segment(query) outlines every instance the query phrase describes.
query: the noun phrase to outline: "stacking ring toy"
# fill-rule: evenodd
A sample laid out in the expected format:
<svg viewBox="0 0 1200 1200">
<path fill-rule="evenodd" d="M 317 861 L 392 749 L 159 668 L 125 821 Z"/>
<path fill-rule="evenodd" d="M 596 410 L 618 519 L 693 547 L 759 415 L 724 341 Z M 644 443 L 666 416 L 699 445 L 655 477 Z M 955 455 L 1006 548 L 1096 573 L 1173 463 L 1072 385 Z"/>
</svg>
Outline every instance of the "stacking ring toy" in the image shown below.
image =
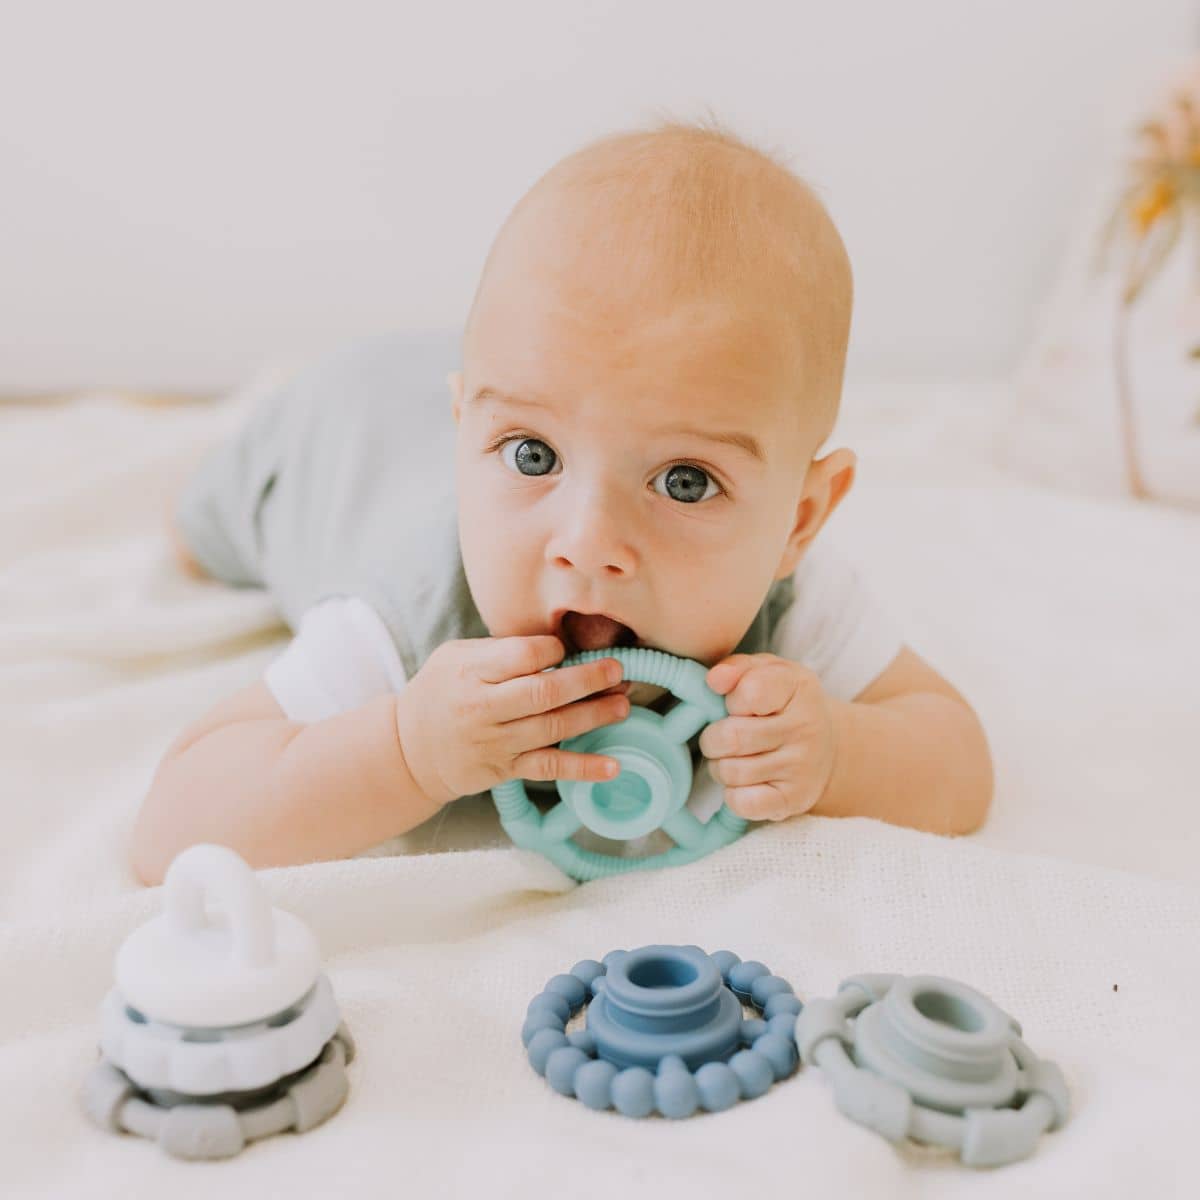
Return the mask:
<svg viewBox="0 0 1200 1200">
<path fill-rule="evenodd" d="M 101 1059 L 85 1080 L 82 1101 L 88 1116 L 105 1131 L 153 1137 L 168 1154 L 185 1159 L 225 1158 L 237 1153 L 248 1142 L 289 1128 L 301 1133 L 321 1123 L 340 1108 L 349 1089 L 345 1067 L 354 1055 L 354 1043 L 340 1018 L 329 979 L 320 971 L 317 942 L 297 917 L 270 906 L 252 869 L 231 849 L 199 844 L 182 852 L 171 864 L 164 879 L 165 913 L 132 932 L 115 956 L 116 983 L 101 1003 Z M 223 911 L 223 921 L 209 921 L 204 903 L 206 893 Z"/>
<path fill-rule="evenodd" d="M 843 981 L 835 998 L 809 1000 L 796 1020 L 795 1039 L 804 1064 L 817 1063 L 831 1080 L 836 1106 L 845 1115 L 896 1143 L 906 1138 L 958 1150 L 963 1164 L 974 1166 L 1000 1165 L 1031 1155 L 1042 1132 L 1062 1126 L 1068 1118 L 1069 1104 L 1065 1080 L 1057 1065 L 1037 1058 L 1020 1038 L 1020 1025 L 979 992 L 953 980 L 935 976 L 857 975 Z"/>
<path fill-rule="evenodd" d="M 522 1034 L 530 1064 L 560 1094 L 576 1097 L 592 1110 L 614 1109 L 626 1116 L 685 1118 L 702 1109 L 713 1113 L 761 1095 L 795 1070 L 798 1063 L 793 1034 L 801 1004 L 788 981 L 772 975 L 761 962 L 743 962 L 728 950 L 709 955 L 696 946 L 651 945 L 633 951 L 613 950 L 600 962 L 585 960 L 552 979 L 529 1006 Z M 586 1029 L 565 1033 L 566 1024 L 588 1001 Z M 744 1019 L 741 1004 L 750 1003 L 765 1019 Z"/>
<path fill-rule="evenodd" d="M 610 755 L 622 765 L 619 775 L 609 782 L 556 780 L 561 800 L 543 816 L 528 798 L 522 778 L 510 780 L 491 788 L 503 828 L 518 846 L 539 851 L 576 880 L 590 880 L 623 872 L 686 864 L 734 841 L 744 833 L 749 823 L 724 805 L 706 822 L 701 822 L 686 807 L 692 784 L 692 760 L 686 744 L 699 729 L 728 715 L 724 698 L 705 683 L 707 668 L 701 663 L 651 648 L 615 648 L 580 652 L 565 659 L 555 669 L 609 656 L 622 662 L 625 680 L 650 683 L 666 688 L 682 701 L 663 716 L 642 706 L 633 706 L 626 719 L 562 741 L 563 750 Z M 569 839 L 583 826 L 608 839 L 630 840 L 661 829 L 677 844 L 664 852 L 636 859 L 586 850 Z"/>
</svg>

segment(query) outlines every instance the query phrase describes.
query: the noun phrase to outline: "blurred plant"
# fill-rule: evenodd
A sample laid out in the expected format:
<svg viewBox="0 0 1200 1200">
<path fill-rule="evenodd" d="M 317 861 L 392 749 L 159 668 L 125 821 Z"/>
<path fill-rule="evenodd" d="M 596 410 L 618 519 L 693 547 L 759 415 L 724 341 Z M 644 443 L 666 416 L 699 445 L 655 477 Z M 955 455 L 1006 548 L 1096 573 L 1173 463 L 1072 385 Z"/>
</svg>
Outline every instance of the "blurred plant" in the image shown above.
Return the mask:
<svg viewBox="0 0 1200 1200">
<path fill-rule="evenodd" d="M 1133 399 L 1128 362 L 1128 328 L 1130 309 L 1162 268 L 1189 223 L 1200 247 L 1200 61 L 1192 64 L 1169 92 L 1164 103 L 1136 130 L 1134 154 L 1130 157 L 1127 183 L 1101 237 L 1102 266 L 1113 243 L 1121 241 L 1126 250 L 1113 345 L 1114 360 L 1127 479 L 1131 492 L 1140 499 L 1148 496 L 1137 453 Z M 1188 351 L 1192 359 L 1200 361 L 1200 339 Z M 1200 407 L 1194 419 L 1200 425 Z"/>
</svg>

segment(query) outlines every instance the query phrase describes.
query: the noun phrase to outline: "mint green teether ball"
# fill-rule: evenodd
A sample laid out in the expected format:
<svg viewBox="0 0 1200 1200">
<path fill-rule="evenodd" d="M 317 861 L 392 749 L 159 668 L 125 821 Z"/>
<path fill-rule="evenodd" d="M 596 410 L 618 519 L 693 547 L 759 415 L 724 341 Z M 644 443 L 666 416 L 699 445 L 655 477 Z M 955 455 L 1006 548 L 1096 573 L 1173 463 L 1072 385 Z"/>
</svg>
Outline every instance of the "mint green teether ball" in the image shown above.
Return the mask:
<svg viewBox="0 0 1200 1200">
<path fill-rule="evenodd" d="M 557 669 L 608 656 L 622 662 L 625 680 L 651 683 L 672 692 L 681 701 L 663 716 L 639 705 L 632 708 L 626 720 L 594 729 L 560 743 L 564 750 L 609 755 L 621 764 L 620 774 L 610 781 L 556 780 L 561 801 L 544 815 L 530 802 L 522 779 L 512 779 L 491 789 L 504 829 L 518 846 L 539 851 L 575 879 L 588 880 L 613 874 L 689 863 L 739 838 L 749 823 L 724 806 L 706 822 L 701 822 L 686 807 L 693 779 L 692 760 L 686 744 L 697 731 L 728 714 L 724 698 L 705 683 L 708 669 L 702 663 L 649 648 L 613 648 L 578 652 L 557 665 Z M 636 839 L 661 828 L 676 844 L 671 850 L 641 858 L 627 858 L 586 850 L 570 840 L 581 827 L 614 841 Z"/>
</svg>

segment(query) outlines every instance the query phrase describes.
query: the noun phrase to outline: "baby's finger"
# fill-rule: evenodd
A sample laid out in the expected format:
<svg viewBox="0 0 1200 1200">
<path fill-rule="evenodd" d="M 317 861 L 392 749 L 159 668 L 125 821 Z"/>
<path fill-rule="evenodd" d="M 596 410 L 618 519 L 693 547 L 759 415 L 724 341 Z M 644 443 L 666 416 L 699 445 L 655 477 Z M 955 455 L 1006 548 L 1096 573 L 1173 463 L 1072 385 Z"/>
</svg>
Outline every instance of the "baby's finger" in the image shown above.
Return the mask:
<svg viewBox="0 0 1200 1200">
<path fill-rule="evenodd" d="M 709 760 L 735 756 L 760 754 L 777 748 L 784 744 L 786 737 L 781 716 L 729 716 L 711 723 L 701 732 L 699 743 L 700 752 Z"/>
<path fill-rule="evenodd" d="M 787 756 L 778 748 L 768 752 L 745 756 L 720 758 L 709 760 L 708 769 L 712 776 L 728 787 L 738 787 L 761 784 L 767 784 L 786 778 L 792 766 Z"/>
<path fill-rule="evenodd" d="M 776 660 L 755 665 L 743 675 L 726 697 L 726 707 L 730 715 L 773 715 L 783 710 L 796 692 L 797 680 L 795 664 Z"/>
<path fill-rule="evenodd" d="M 606 695 L 576 702 L 544 713 L 537 713 L 505 724 L 502 728 L 506 744 L 514 755 L 549 746 L 604 725 L 624 720 L 630 709 L 628 698 L 618 695 Z"/>
<path fill-rule="evenodd" d="M 623 668 L 616 659 L 602 658 L 504 681 L 489 690 L 489 713 L 499 722 L 513 722 L 531 715 L 550 713 L 610 687 L 621 679 Z M 537 744 L 543 745 L 561 738 L 548 738 Z"/>
<path fill-rule="evenodd" d="M 785 819 L 789 814 L 785 796 L 772 784 L 768 783 L 749 786 L 727 787 L 724 794 L 725 802 L 735 814 L 751 821 L 777 821 Z"/>
<path fill-rule="evenodd" d="M 514 762 L 513 767 L 516 777 L 533 780 L 552 780 L 561 779 L 606 782 L 615 778 L 620 772 L 620 765 L 616 759 L 601 755 L 567 751 L 552 747 L 541 747 L 521 754 Z"/>
<path fill-rule="evenodd" d="M 565 648 L 561 640 L 553 635 L 534 635 L 530 636 L 515 636 L 491 639 L 481 646 L 479 663 L 477 669 L 480 679 L 484 682 L 497 684 L 520 677 L 524 678 L 541 672 L 561 661 L 565 653 Z"/>
</svg>

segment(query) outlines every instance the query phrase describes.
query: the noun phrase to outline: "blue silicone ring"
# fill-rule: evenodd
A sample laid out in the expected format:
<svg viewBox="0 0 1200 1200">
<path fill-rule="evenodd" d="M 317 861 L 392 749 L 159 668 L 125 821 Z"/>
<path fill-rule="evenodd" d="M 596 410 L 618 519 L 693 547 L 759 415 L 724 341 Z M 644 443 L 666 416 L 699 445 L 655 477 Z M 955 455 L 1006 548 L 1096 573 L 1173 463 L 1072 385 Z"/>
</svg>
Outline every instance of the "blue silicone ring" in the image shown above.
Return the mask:
<svg viewBox="0 0 1200 1200">
<path fill-rule="evenodd" d="M 623 722 L 606 725 L 560 743 L 562 748 L 576 752 L 599 753 L 615 758 L 622 767 L 617 777 L 607 782 L 556 780 L 561 801 L 544 815 L 529 801 L 522 778 L 507 781 L 491 789 L 504 829 L 518 846 L 541 852 L 569 875 L 580 880 L 692 862 L 741 837 L 749 823 L 724 805 L 706 822 L 700 822 L 686 807 L 694 775 L 687 742 L 699 729 L 728 715 L 724 698 L 705 683 L 708 669 L 702 663 L 648 648 L 614 648 L 581 652 L 564 659 L 555 669 L 610 656 L 623 664 L 625 680 L 651 683 L 671 691 L 681 702 L 664 715 L 637 705 Z M 662 828 L 676 844 L 664 853 L 639 858 L 625 858 L 583 849 L 570 839 L 582 827 L 615 841 L 632 840 Z"/>
</svg>

